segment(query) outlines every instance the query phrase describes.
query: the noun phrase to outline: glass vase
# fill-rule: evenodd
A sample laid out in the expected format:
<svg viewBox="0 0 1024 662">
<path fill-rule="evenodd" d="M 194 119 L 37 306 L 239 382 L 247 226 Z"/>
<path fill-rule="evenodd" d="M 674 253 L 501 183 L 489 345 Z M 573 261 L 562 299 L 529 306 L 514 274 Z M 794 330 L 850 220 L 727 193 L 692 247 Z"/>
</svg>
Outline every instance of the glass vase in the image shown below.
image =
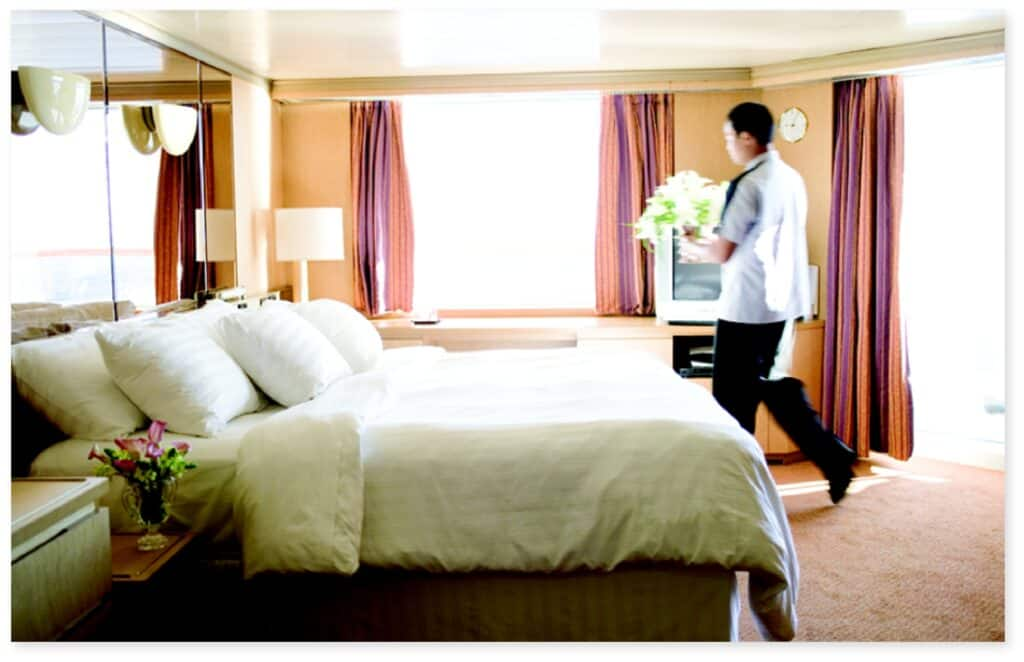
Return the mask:
<svg viewBox="0 0 1024 662">
<path fill-rule="evenodd" d="M 160 527 L 169 518 L 170 505 L 173 499 L 176 487 L 175 479 L 171 478 L 152 485 L 128 482 L 122 494 L 122 503 L 128 513 L 144 530 L 137 543 L 137 548 L 141 551 L 149 551 L 161 549 L 168 545 L 169 539 L 159 532 Z"/>
</svg>

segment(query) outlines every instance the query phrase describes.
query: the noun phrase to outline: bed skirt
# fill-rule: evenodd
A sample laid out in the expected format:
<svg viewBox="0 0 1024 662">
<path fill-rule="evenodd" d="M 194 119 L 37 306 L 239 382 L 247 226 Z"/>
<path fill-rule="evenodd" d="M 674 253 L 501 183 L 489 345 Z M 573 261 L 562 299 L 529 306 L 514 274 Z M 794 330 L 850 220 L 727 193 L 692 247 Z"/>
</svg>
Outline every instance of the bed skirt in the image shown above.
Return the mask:
<svg viewBox="0 0 1024 662">
<path fill-rule="evenodd" d="M 735 573 L 718 567 L 690 567 L 664 564 L 630 564 L 609 572 L 538 573 L 482 572 L 445 574 L 363 567 L 352 577 L 317 575 L 260 575 L 246 582 L 252 629 L 264 641 L 724 641 L 738 640 L 739 597 Z"/>
</svg>

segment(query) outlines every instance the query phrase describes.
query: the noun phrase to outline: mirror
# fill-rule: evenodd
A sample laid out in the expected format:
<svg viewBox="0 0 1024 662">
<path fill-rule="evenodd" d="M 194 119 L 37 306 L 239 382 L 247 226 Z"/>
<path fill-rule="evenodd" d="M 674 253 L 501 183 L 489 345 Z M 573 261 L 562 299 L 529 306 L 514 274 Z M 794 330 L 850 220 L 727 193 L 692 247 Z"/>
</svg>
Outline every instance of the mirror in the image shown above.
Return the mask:
<svg viewBox="0 0 1024 662">
<path fill-rule="evenodd" d="M 71 11 L 15 11 L 11 13 L 11 70 L 26 66 L 39 67 L 85 76 L 92 84 L 91 96 L 83 121 L 69 133 L 58 135 L 40 126 L 26 135 L 13 132 L 10 138 L 10 215 L 11 302 L 20 315 L 11 321 L 42 324 L 47 316 L 27 313 L 41 304 L 93 304 L 93 314 L 113 319 L 112 284 L 106 187 L 102 28 L 101 22 Z"/>
<path fill-rule="evenodd" d="M 237 284 L 234 212 L 233 141 L 232 112 L 232 86 L 230 74 L 205 64 L 200 64 L 200 91 L 202 127 L 202 136 L 207 157 L 204 161 L 204 171 L 207 214 L 199 223 L 206 255 L 207 281 L 215 288 L 232 287 Z"/>
<path fill-rule="evenodd" d="M 165 302 L 192 297 L 197 290 L 235 285 L 231 75 L 85 14 L 72 11 L 16 11 L 11 14 L 12 133 L 11 138 L 11 286 L 12 326 L 62 319 L 118 319 Z M 80 125 L 60 136 L 38 124 L 21 92 L 18 67 L 41 67 L 89 79 L 89 106 Z M 205 208 L 216 208 L 207 247 Z M 69 306 L 89 303 L 88 310 L 69 313 Z M 59 311 L 45 316 L 27 311 L 45 308 Z"/>
<path fill-rule="evenodd" d="M 107 143 L 116 296 L 131 300 L 137 308 L 146 308 L 180 299 L 192 298 L 196 290 L 206 289 L 202 265 L 195 255 L 195 210 L 204 208 L 198 114 L 199 102 L 199 66 L 197 60 L 106 25 Z"/>
</svg>

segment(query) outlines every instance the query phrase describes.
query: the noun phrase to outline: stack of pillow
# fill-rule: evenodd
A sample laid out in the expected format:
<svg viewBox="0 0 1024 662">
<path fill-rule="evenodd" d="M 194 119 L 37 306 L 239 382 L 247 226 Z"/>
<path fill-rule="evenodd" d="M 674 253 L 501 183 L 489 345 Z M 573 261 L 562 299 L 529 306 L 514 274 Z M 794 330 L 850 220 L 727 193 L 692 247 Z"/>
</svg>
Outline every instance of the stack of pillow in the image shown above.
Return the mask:
<svg viewBox="0 0 1024 662">
<path fill-rule="evenodd" d="M 233 418 L 262 409 L 269 398 L 287 407 L 315 398 L 337 380 L 375 367 L 384 350 L 378 331 L 363 315 L 342 302 L 324 299 L 306 303 L 266 302 L 259 310 L 243 311 L 221 301 L 209 301 L 202 309 L 147 322 L 133 321 L 108 324 L 64 336 L 23 343 L 12 348 L 12 363 L 18 392 L 70 437 L 106 441 L 145 428 L 146 419 L 165 420 L 169 431 L 198 436 L 216 436 Z"/>
</svg>

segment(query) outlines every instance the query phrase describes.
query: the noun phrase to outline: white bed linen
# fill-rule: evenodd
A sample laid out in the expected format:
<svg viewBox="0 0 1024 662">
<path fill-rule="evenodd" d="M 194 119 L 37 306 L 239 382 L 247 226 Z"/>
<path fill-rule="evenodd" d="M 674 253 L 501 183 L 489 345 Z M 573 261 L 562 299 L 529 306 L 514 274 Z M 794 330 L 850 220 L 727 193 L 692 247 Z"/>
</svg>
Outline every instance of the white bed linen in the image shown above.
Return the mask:
<svg viewBox="0 0 1024 662">
<path fill-rule="evenodd" d="M 283 410 L 278 405 L 271 405 L 256 413 L 241 416 L 229 422 L 225 428 L 214 437 L 201 437 L 165 432 L 164 440 L 181 440 L 192 444 L 188 458 L 197 464 L 196 468 L 187 472 L 179 483 L 171 511 L 172 521 L 185 526 L 194 531 L 209 534 L 216 543 L 228 540 L 233 536 L 232 508 L 235 470 L 241 437 L 249 430 Z M 44 450 L 32 463 L 30 471 L 31 476 L 92 476 L 98 463 L 87 458 L 92 444 L 113 447 L 112 443 L 72 438 L 58 443 Z M 115 531 L 130 531 L 138 528 L 125 513 L 120 502 L 124 479 L 113 478 L 110 491 L 99 502 L 110 509 L 111 528 Z M 146 433 L 144 429 L 129 436 L 145 437 Z"/>
<path fill-rule="evenodd" d="M 261 569 L 292 569 L 326 562 L 305 558 L 316 549 L 331 549 L 336 558 L 343 543 L 317 537 L 353 536 L 353 529 L 333 525 L 323 513 L 308 516 L 300 505 L 290 513 L 283 505 L 308 502 L 337 505 L 332 517 L 350 517 L 358 505 L 352 497 L 336 500 L 340 486 L 356 482 L 352 446 L 358 444 L 362 460 L 363 514 L 359 561 L 370 565 L 448 571 L 494 570 L 539 571 L 610 568 L 629 560 L 673 560 L 750 571 L 751 605 L 765 638 L 792 639 L 796 624 L 797 563 L 787 519 L 757 442 L 720 408 L 706 390 L 678 378 L 663 364 L 640 353 L 567 349 L 408 354 L 419 359 L 383 368 L 384 382 L 368 382 L 361 404 L 350 380 L 348 396 L 312 406 L 319 411 L 290 416 L 290 437 L 275 445 L 254 428 L 243 441 L 240 458 L 246 457 L 250 439 L 262 439 L 251 455 L 287 487 L 268 490 L 268 480 L 239 481 L 254 492 L 237 511 L 244 537 L 248 521 L 261 522 L 265 538 L 283 530 L 292 516 L 310 524 L 300 530 L 286 529 L 303 543 L 245 541 L 243 547 L 273 545 L 276 557 L 268 560 L 245 555 L 246 564 L 259 563 Z M 337 437 L 321 421 L 330 410 L 347 412 Z M 311 440 L 324 454 L 288 452 L 294 439 Z M 333 457 L 347 458 L 328 471 L 323 464 Z M 287 545 L 296 556 L 286 560 L 278 553 Z"/>
</svg>

